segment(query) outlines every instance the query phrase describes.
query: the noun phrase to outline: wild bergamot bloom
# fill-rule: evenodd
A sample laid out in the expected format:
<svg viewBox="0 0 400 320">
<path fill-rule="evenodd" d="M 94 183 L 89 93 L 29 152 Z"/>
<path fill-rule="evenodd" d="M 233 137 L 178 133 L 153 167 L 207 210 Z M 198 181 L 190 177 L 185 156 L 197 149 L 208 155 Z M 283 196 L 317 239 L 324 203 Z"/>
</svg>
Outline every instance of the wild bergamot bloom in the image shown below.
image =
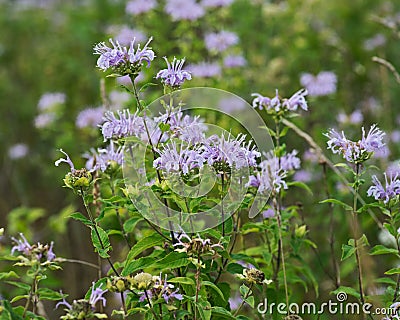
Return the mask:
<svg viewBox="0 0 400 320">
<path fill-rule="evenodd" d="M 271 98 L 263 96 L 257 93 L 253 93 L 252 96 L 255 97 L 252 103 L 253 108 L 257 108 L 261 110 L 264 109 L 269 112 L 273 112 L 277 113 L 283 111 L 296 111 L 300 108 L 306 111 L 308 110 L 308 106 L 305 97 L 308 93 L 306 89 L 301 89 L 295 93 L 289 98 L 282 99 L 279 97 L 278 90 L 276 90 L 275 97 Z"/>
<path fill-rule="evenodd" d="M 400 181 L 397 174 L 395 175 L 390 174 L 389 180 L 386 173 L 384 173 L 385 181 L 385 186 L 383 186 L 381 182 L 376 175 L 373 175 L 372 178 L 374 185 L 369 188 L 367 192 L 368 196 L 373 196 L 377 200 L 382 201 L 386 204 L 391 200 L 396 198 L 400 193 Z"/>
<path fill-rule="evenodd" d="M 342 155 L 348 162 L 356 163 L 361 163 L 367 160 L 372 156 L 374 152 L 380 151 L 385 145 L 383 138 L 385 134 L 383 131 L 381 131 L 374 123 L 371 127 L 367 135 L 363 126 L 362 129 L 362 136 L 361 140 L 356 141 L 352 141 L 348 139 L 345 135 L 343 131 L 339 133 L 333 129 L 330 129 L 328 133 L 324 134 L 329 138 L 328 145 L 328 149 L 331 149 L 334 154 L 338 153 Z"/>
<path fill-rule="evenodd" d="M 167 64 L 167 69 L 160 70 L 156 75 L 156 79 L 161 78 L 162 83 L 166 86 L 173 88 L 179 88 L 183 84 L 185 80 L 191 80 L 191 76 L 190 72 L 186 70 L 182 70 L 183 65 L 185 61 L 185 58 L 179 60 L 174 57 L 173 62 L 172 60 L 171 64 L 165 56 L 164 58 Z"/>
<path fill-rule="evenodd" d="M 154 59 L 155 55 L 149 44 L 152 39 L 151 37 L 142 49 L 138 43 L 136 50 L 135 47 L 135 39 L 131 41 L 129 49 L 127 47 L 123 46 L 116 40 L 110 39 L 111 47 L 107 46 L 105 42 L 98 43 L 94 48 L 94 54 L 100 55 L 97 61 L 97 66 L 104 71 L 111 70 L 121 76 L 126 75 L 132 75 L 136 77 L 141 69 L 143 64 L 147 62 L 147 68 Z"/>
</svg>

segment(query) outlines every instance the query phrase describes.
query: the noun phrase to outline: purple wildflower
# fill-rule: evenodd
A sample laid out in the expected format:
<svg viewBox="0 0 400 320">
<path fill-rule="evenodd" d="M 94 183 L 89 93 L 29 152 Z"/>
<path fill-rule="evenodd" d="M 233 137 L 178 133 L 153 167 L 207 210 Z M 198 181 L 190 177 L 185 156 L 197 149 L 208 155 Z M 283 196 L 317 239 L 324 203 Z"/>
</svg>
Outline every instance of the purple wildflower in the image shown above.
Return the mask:
<svg viewBox="0 0 400 320">
<path fill-rule="evenodd" d="M 305 170 L 299 170 L 298 172 L 297 170 L 293 177 L 294 180 L 297 181 L 307 183 L 305 182 L 310 182 L 312 179 L 312 175 L 309 171 Z"/>
<path fill-rule="evenodd" d="M 153 9 L 157 6 L 157 1 L 155 0 L 132 0 L 128 2 L 127 2 L 125 11 L 129 14 L 138 15 L 149 11 Z"/>
<path fill-rule="evenodd" d="M 103 296 L 103 294 L 107 292 L 109 290 L 104 290 L 100 288 L 100 286 L 97 288 L 95 288 L 95 282 L 93 282 L 92 285 L 92 291 L 89 300 L 90 305 L 94 308 L 95 308 L 96 303 L 99 301 L 101 301 L 103 305 L 104 308 L 106 304 L 106 300 Z"/>
<path fill-rule="evenodd" d="M 145 132 L 145 128 L 143 118 L 137 115 L 138 114 L 131 115 L 129 110 L 125 108 L 125 110 L 117 112 L 117 117 L 113 112 L 109 111 L 105 113 L 104 118 L 104 122 L 101 126 L 101 131 L 105 141 L 112 138 L 121 138 L 131 136 L 135 136 L 139 137 Z"/>
<path fill-rule="evenodd" d="M 19 143 L 12 145 L 8 150 L 8 155 L 10 159 L 15 160 L 23 158 L 28 154 L 29 150 L 28 146 L 26 144 L 20 143 Z"/>
<path fill-rule="evenodd" d="M 147 297 L 148 295 L 149 299 L 152 299 L 153 296 L 151 290 L 146 290 L 146 292 L 141 292 L 137 293 L 141 296 L 139 298 L 139 302 L 143 302 L 143 301 L 147 300 L 146 294 L 147 292 Z"/>
<path fill-rule="evenodd" d="M 66 95 L 63 93 L 57 92 L 53 92 L 55 93 L 46 93 L 42 95 L 38 103 L 38 109 L 41 111 L 48 111 L 52 109 L 56 106 L 62 104 L 64 104 L 66 99 Z"/>
<path fill-rule="evenodd" d="M 94 48 L 94 54 L 100 55 L 97 61 L 97 66 L 104 71 L 110 69 L 110 68 L 121 73 L 125 74 L 138 72 L 143 63 L 146 62 L 148 67 L 155 56 L 153 51 L 148 46 L 152 39 L 151 37 L 142 49 L 140 47 L 140 43 L 135 50 L 135 38 L 130 43 L 129 49 L 123 46 L 117 41 L 109 40 L 112 45 L 112 48 L 108 47 L 104 42 L 98 43 Z"/>
<path fill-rule="evenodd" d="M 344 123 L 358 124 L 362 123 L 364 119 L 363 115 L 361 111 L 357 109 L 349 115 L 347 115 L 343 112 L 340 112 L 336 118 L 339 123 L 346 124 Z"/>
<path fill-rule="evenodd" d="M 185 80 L 191 80 L 191 74 L 187 71 L 182 69 L 185 59 L 178 60 L 174 57 L 173 62 L 172 60 L 171 64 L 165 56 L 164 58 L 167 64 L 167 69 L 160 70 L 156 75 L 156 79 L 161 78 L 162 83 L 168 86 L 173 87 L 179 87 L 183 84 Z"/>
<path fill-rule="evenodd" d="M 46 127 L 53 123 L 55 123 L 54 122 L 56 118 L 56 114 L 52 112 L 48 113 L 42 113 L 35 117 L 34 122 L 34 126 L 39 129 L 45 128 Z"/>
<path fill-rule="evenodd" d="M 50 246 L 47 252 L 47 261 L 51 262 L 52 261 L 56 258 L 56 256 L 53 251 L 54 242 L 52 241 L 50 244 Z"/>
<path fill-rule="evenodd" d="M 187 66 L 187 68 L 195 77 L 202 78 L 209 78 L 219 76 L 221 73 L 221 68 L 219 64 L 214 62 L 203 62 L 205 61 Z"/>
<path fill-rule="evenodd" d="M 392 176 L 399 175 L 400 177 L 400 162 L 396 161 L 398 162 L 394 162 L 390 163 L 386 170 L 387 174 L 390 175 L 394 175 Z"/>
<path fill-rule="evenodd" d="M 296 111 L 299 107 L 304 110 L 306 111 L 308 110 L 308 106 L 305 97 L 308 93 L 306 89 L 302 89 L 298 91 L 297 91 L 293 96 L 288 99 L 285 99 L 282 105 L 282 106 L 288 110 L 292 111 Z"/>
<path fill-rule="evenodd" d="M 366 136 L 364 126 L 362 129 L 362 139 L 356 142 L 347 139 L 343 131 L 342 131 L 341 135 L 333 129 L 330 129 L 328 133 L 324 135 L 329 138 L 328 145 L 328 149 L 331 149 L 334 154 L 338 153 L 342 155 L 347 161 L 357 163 L 362 162 L 370 158 L 371 153 L 378 151 L 385 146 L 383 141 L 383 137 L 385 134 L 374 125 L 370 129 Z"/>
<path fill-rule="evenodd" d="M 202 0 L 201 4 L 203 5 L 201 6 L 213 8 L 216 7 L 225 7 L 230 5 L 234 0 Z"/>
<path fill-rule="evenodd" d="M 304 161 L 308 161 L 314 163 L 318 163 L 319 159 L 319 157 L 315 150 L 310 148 L 311 149 L 307 149 L 303 154 L 303 159 Z"/>
<path fill-rule="evenodd" d="M 246 144 L 246 136 L 242 134 L 235 138 L 230 135 L 226 138 L 224 135 L 220 136 L 213 135 L 205 141 L 203 148 L 202 156 L 204 157 L 209 165 L 223 165 L 225 164 L 238 169 L 249 166 L 253 167 L 257 165 L 257 160 L 261 155 L 256 149 L 254 144 L 250 141 Z"/>
<path fill-rule="evenodd" d="M 165 12 L 171 16 L 172 20 L 176 21 L 179 20 L 188 20 L 193 21 L 198 19 L 203 16 L 204 16 L 205 12 L 204 8 L 200 5 L 194 0 L 166 0 Z"/>
<path fill-rule="evenodd" d="M 327 71 L 321 71 L 318 75 L 314 76 L 308 73 L 303 73 L 300 78 L 300 84 L 306 88 L 310 96 L 316 97 L 317 96 L 323 96 L 331 94 L 336 92 L 337 77 L 333 72 Z"/>
<path fill-rule="evenodd" d="M 400 130 L 394 130 L 390 135 L 390 140 L 394 143 L 399 143 L 400 141 Z"/>
<path fill-rule="evenodd" d="M 233 310 L 237 310 L 242 303 L 242 297 L 239 295 L 238 295 L 234 297 L 230 297 L 228 301 L 229 301 L 230 309 Z"/>
<path fill-rule="evenodd" d="M 218 104 L 218 107 L 223 111 L 224 111 L 229 114 L 229 113 L 242 110 L 246 108 L 246 102 L 243 100 L 233 96 L 232 97 L 226 98 L 221 99 Z"/>
<path fill-rule="evenodd" d="M 60 305 L 64 305 L 68 310 L 72 310 L 72 305 L 66 301 L 64 296 L 63 295 L 62 301 L 61 301 L 57 303 L 55 308 L 57 309 Z M 59 292 L 62 294 L 62 291 Z"/>
<path fill-rule="evenodd" d="M 16 245 L 12 247 L 11 252 L 11 254 L 14 254 L 15 250 L 16 251 L 23 253 L 25 256 L 29 255 L 32 248 L 32 247 L 29 243 L 25 237 L 21 232 L 20 235 L 19 233 L 21 239 L 17 239 L 13 237 L 11 238 L 12 240 Z"/>
<path fill-rule="evenodd" d="M 235 33 L 227 31 L 221 31 L 214 33 L 210 33 L 205 36 L 205 45 L 208 51 L 213 52 L 222 52 L 229 48 L 230 47 L 237 44 L 239 42 L 239 38 L 238 37 Z"/>
<path fill-rule="evenodd" d="M 293 151 L 283 156 L 279 159 L 282 170 L 288 171 L 301 168 L 300 167 L 300 160 L 297 156 L 298 152 L 297 150 L 293 150 Z"/>
<path fill-rule="evenodd" d="M 103 115 L 105 110 L 102 106 L 97 108 L 88 108 L 81 111 L 78 115 L 75 123 L 78 128 L 92 127 L 96 128 L 99 124 L 101 124 L 103 119 Z"/>
<path fill-rule="evenodd" d="M 276 88 L 276 94 L 274 98 L 265 97 L 257 93 L 254 93 L 251 95 L 255 97 L 252 103 L 253 108 L 257 108 L 260 110 L 265 109 L 268 111 L 273 110 L 278 113 L 281 109 L 281 102 L 278 94 L 278 90 Z"/>
<path fill-rule="evenodd" d="M 225 57 L 223 61 L 223 65 L 228 68 L 242 67 L 246 65 L 247 63 L 246 59 L 241 55 L 229 55 Z"/>
<path fill-rule="evenodd" d="M 194 149 L 190 149 L 181 145 L 179 147 L 173 142 L 164 146 L 163 150 L 158 150 L 160 157 L 154 160 L 153 165 L 156 169 L 160 169 L 169 174 L 172 173 L 179 173 L 188 174 L 190 170 L 197 168 L 201 168 L 205 162 L 204 158 L 199 151 Z"/>
<path fill-rule="evenodd" d="M 367 51 L 371 51 L 386 44 L 386 37 L 382 34 L 379 33 L 377 34 L 371 38 L 368 39 L 364 41 L 364 49 Z"/>
<path fill-rule="evenodd" d="M 275 215 L 275 211 L 273 210 L 275 209 L 269 208 L 261 213 L 263 214 L 262 215 L 264 219 L 266 219 L 273 218 Z"/>
<path fill-rule="evenodd" d="M 287 171 L 283 170 L 279 165 L 279 160 L 271 153 L 266 154 L 267 159 L 263 161 L 259 164 L 260 170 L 254 175 L 249 177 L 249 181 L 247 185 L 253 187 L 257 187 L 259 192 L 264 193 L 272 192 L 277 193 L 282 189 L 287 189 L 288 187 L 284 179 L 287 177 Z"/>
<path fill-rule="evenodd" d="M 384 173 L 385 181 L 385 188 L 379 180 L 376 175 L 372 175 L 372 180 L 374 185 L 369 188 L 367 192 L 367 196 L 373 196 L 377 200 L 383 201 L 386 204 L 392 199 L 396 198 L 400 193 L 400 181 L 397 174 L 395 176 L 391 175 L 389 179 L 388 178 L 386 172 Z"/>
<path fill-rule="evenodd" d="M 122 145 L 115 150 L 114 141 L 111 140 L 109 144 L 106 149 L 98 149 L 97 152 L 93 151 L 91 152 L 93 153 L 85 156 L 89 159 L 86 163 L 86 169 L 90 171 L 101 170 L 103 173 L 113 162 L 121 166 L 123 162 L 123 156 L 124 154 Z"/>
<path fill-rule="evenodd" d="M 55 166 L 57 166 L 58 167 L 60 163 L 64 162 L 68 164 L 70 166 L 72 174 L 75 170 L 75 168 L 73 163 L 67 153 L 66 153 L 61 149 L 58 150 L 66 156 L 65 160 L 64 158 L 61 158 L 55 162 Z"/>
</svg>

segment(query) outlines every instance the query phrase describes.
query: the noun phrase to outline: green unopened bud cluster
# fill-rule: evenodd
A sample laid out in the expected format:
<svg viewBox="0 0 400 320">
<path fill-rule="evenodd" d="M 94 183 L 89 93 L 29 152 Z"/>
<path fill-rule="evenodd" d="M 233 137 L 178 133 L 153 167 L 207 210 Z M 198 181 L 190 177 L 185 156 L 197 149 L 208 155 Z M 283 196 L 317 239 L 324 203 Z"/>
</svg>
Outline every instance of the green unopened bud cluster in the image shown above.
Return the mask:
<svg viewBox="0 0 400 320">
<path fill-rule="evenodd" d="M 90 172 L 87 169 L 83 168 L 84 169 L 75 170 L 71 172 L 67 173 L 64 179 L 64 182 L 66 186 L 74 190 L 79 191 L 82 189 L 86 189 L 89 187 L 92 180 L 92 176 Z"/>
</svg>

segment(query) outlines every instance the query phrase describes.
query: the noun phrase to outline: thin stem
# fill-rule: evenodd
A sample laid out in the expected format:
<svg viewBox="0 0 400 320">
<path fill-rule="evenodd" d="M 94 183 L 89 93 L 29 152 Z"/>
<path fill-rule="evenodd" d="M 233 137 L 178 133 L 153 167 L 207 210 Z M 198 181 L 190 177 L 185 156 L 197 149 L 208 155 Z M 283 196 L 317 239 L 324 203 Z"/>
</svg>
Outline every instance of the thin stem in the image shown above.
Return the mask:
<svg viewBox="0 0 400 320">
<path fill-rule="evenodd" d="M 76 263 L 89 266 L 96 269 L 100 269 L 100 267 L 98 265 L 88 262 L 80 260 L 74 259 L 67 259 L 63 258 L 59 258 L 57 259 L 61 262 L 65 262 Z"/>
<path fill-rule="evenodd" d="M 201 288 L 200 278 L 201 272 L 200 252 L 200 249 L 197 256 L 197 262 L 198 264 L 195 276 L 196 281 L 196 285 L 195 302 L 195 307 L 194 320 L 197 320 L 197 310 L 199 293 Z"/>
<path fill-rule="evenodd" d="M 397 301 L 399 293 L 400 287 L 400 273 L 397 278 L 396 286 L 393 298 L 393 303 Z M 398 252 L 399 257 L 400 255 L 400 242 L 399 244 L 400 238 L 399 234 L 397 234 L 396 239 L 396 244 Z M 392 210 L 393 209 L 389 208 L 390 214 L 391 218 L 392 217 Z M 392 218 L 391 219 L 391 223 L 393 226 L 393 218 Z"/>
<path fill-rule="evenodd" d="M 121 298 L 121 303 L 123 308 L 124 314 L 124 318 L 123 316 L 124 320 L 127 314 L 127 310 L 125 300 L 124 294 L 122 291 L 120 294 Z"/>
<path fill-rule="evenodd" d="M 97 224 L 92 215 L 90 209 L 87 204 L 85 200 L 83 190 L 81 186 L 80 190 L 81 192 L 81 196 L 86 210 L 88 214 L 88 216 L 92 224 L 93 228 L 95 231 L 96 235 L 103 250 L 105 249 L 104 245 L 100 236 L 97 226 Z M 119 273 L 114 266 L 110 258 L 108 257 L 107 256 L 107 260 L 111 268 L 116 275 L 119 276 Z"/>
<path fill-rule="evenodd" d="M 363 287 L 362 270 L 361 259 L 357 239 L 359 235 L 358 225 L 356 213 L 357 209 L 357 202 L 359 187 L 360 169 L 360 165 L 356 164 L 355 187 L 355 192 L 353 204 L 352 218 L 353 222 L 354 238 L 354 242 L 356 259 L 358 271 L 358 277 L 360 296 L 360 300 L 361 304 L 364 304 L 364 292 Z"/>
<path fill-rule="evenodd" d="M 247 292 L 238 308 L 237 309 L 233 316 L 236 317 L 238 314 L 240 310 L 243 306 L 245 302 L 245 300 L 249 297 L 252 292 L 251 289 L 252 291 L 253 284 L 250 284 L 248 292 Z"/>
<path fill-rule="evenodd" d="M 148 301 L 150 310 L 155 318 L 155 319 L 159 319 L 159 318 L 155 312 L 152 304 L 148 294 L 147 291 L 148 290 L 144 290 L 145 295 L 147 300 Z"/>
<path fill-rule="evenodd" d="M 224 208 L 224 204 L 223 200 L 224 194 L 224 173 L 222 173 L 221 176 L 221 210 L 222 228 L 222 236 L 225 237 L 225 223 Z"/>
</svg>

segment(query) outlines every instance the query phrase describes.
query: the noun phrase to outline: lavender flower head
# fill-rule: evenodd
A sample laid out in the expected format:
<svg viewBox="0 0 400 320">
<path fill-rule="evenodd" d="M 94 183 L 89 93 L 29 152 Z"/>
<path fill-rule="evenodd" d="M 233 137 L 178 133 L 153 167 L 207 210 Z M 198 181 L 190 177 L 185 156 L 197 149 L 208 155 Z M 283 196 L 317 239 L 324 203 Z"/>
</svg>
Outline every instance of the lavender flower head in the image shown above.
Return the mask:
<svg viewBox="0 0 400 320">
<path fill-rule="evenodd" d="M 323 71 L 315 76 L 311 74 L 307 73 L 303 73 L 300 78 L 300 84 L 306 88 L 310 96 L 316 97 L 319 96 L 323 96 L 331 94 L 336 92 L 337 79 L 336 75 L 332 72 L 328 71 Z"/>
<path fill-rule="evenodd" d="M 127 2 L 125 11 L 129 14 L 135 15 L 139 15 L 140 14 L 145 13 L 153 9 L 157 6 L 157 1 L 155 0 L 132 0 Z"/>
<path fill-rule="evenodd" d="M 285 99 L 282 105 L 288 110 L 291 111 L 297 111 L 298 107 L 306 111 L 308 110 L 308 106 L 305 97 L 308 93 L 308 91 L 304 89 L 301 89 L 288 99 Z"/>
<path fill-rule="evenodd" d="M 87 108 L 81 111 L 78 115 L 75 122 L 77 128 L 82 128 L 91 127 L 95 128 L 100 124 L 101 124 L 103 120 L 103 116 L 105 109 L 102 107 L 98 107 L 96 108 Z"/>
<path fill-rule="evenodd" d="M 104 116 L 104 122 L 101 126 L 101 131 L 105 141 L 108 139 L 117 138 L 117 139 L 126 137 L 131 136 L 141 137 L 142 134 L 145 133 L 145 128 L 143 118 L 136 114 L 132 115 L 128 109 L 122 111 L 118 111 L 116 116 L 112 111 L 106 112 Z"/>
<path fill-rule="evenodd" d="M 275 158 L 275 161 L 277 161 L 280 163 L 280 167 L 285 171 L 290 171 L 295 169 L 299 169 L 301 161 L 300 160 L 297 156 L 298 152 L 297 150 L 293 150 L 292 152 L 288 153 L 283 156 L 278 160 L 278 158 Z"/>
<path fill-rule="evenodd" d="M 276 88 L 276 93 L 275 97 L 271 98 L 263 96 L 257 93 L 254 93 L 251 95 L 255 97 L 252 103 L 253 108 L 257 108 L 260 110 L 264 109 L 264 108 L 268 111 L 272 110 L 278 113 L 281 109 L 281 102 L 278 94 L 278 90 Z"/>
<path fill-rule="evenodd" d="M 106 299 L 102 296 L 109 290 L 104 290 L 99 287 L 95 288 L 95 282 L 93 282 L 92 285 L 92 291 L 89 300 L 90 305 L 94 308 L 95 308 L 95 306 L 98 301 L 102 302 L 104 308 L 106 304 Z"/>
<path fill-rule="evenodd" d="M 221 67 L 218 63 L 214 62 L 204 62 L 204 61 L 196 64 L 192 64 L 187 67 L 187 68 L 195 77 L 200 78 L 210 78 L 218 76 L 221 74 Z"/>
<path fill-rule="evenodd" d="M 253 108 L 257 108 L 261 110 L 265 109 L 269 112 L 273 112 L 277 113 L 283 111 L 296 111 L 300 108 L 306 111 L 308 110 L 308 106 L 305 97 L 308 93 L 308 91 L 304 89 L 301 89 L 294 94 L 290 98 L 281 100 L 278 93 L 278 90 L 276 90 L 276 94 L 274 98 L 265 97 L 257 93 L 253 93 L 252 96 L 255 97 L 252 103 Z"/>
<path fill-rule="evenodd" d="M 226 165 L 232 168 L 240 169 L 246 167 L 255 167 L 257 164 L 257 160 L 261 155 L 256 149 L 250 140 L 246 145 L 246 136 L 242 134 L 235 138 L 230 135 L 226 138 L 224 135 L 220 136 L 213 135 L 205 141 L 203 148 L 202 156 L 204 157 L 209 165 L 216 166 L 223 171 Z"/>
<path fill-rule="evenodd" d="M 362 139 L 356 142 L 349 140 L 345 135 L 343 130 L 341 134 L 337 132 L 333 129 L 330 129 L 328 133 L 324 134 L 329 138 L 328 145 L 328 149 L 331 149 L 334 154 L 341 154 L 348 161 L 354 163 L 359 163 L 363 162 L 367 160 L 371 157 L 374 152 L 377 152 L 385 146 L 385 144 L 383 141 L 384 134 L 374 123 L 371 127 L 367 135 L 366 135 L 364 127 L 362 129 Z"/>
<path fill-rule="evenodd" d="M 203 16 L 204 16 L 205 12 L 204 8 L 194 0 L 166 0 L 165 12 L 171 16 L 172 20 L 176 21 L 179 20 L 185 20 L 194 21 L 198 19 Z"/>
<path fill-rule="evenodd" d="M 185 59 L 176 60 L 175 56 L 171 64 L 165 56 L 164 58 L 167 64 L 167 69 L 160 70 L 157 74 L 155 78 L 161 78 L 162 83 L 167 86 L 174 88 L 178 88 L 183 84 L 185 80 L 191 80 L 191 76 L 190 72 L 182 69 Z"/>
<path fill-rule="evenodd" d="M 181 145 L 178 147 L 176 143 L 172 142 L 164 146 L 165 147 L 157 152 L 160 154 L 159 158 L 155 159 L 153 163 L 154 168 L 159 169 L 168 174 L 174 174 L 178 173 L 187 174 L 192 170 L 196 168 L 201 168 L 205 162 L 204 158 L 198 150 L 194 149 L 190 149 L 186 147 Z"/>
<path fill-rule="evenodd" d="M 97 66 L 104 71 L 111 69 L 121 75 L 126 75 L 128 74 L 137 75 L 144 62 L 149 67 L 155 56 L 153 51 L 148 46 L 152 39 L 151 37 L 142 49 L 140 48 L 140 44 L 137 45 L 137 49 L 135 49 L 135 39 L 130 42 L 129 49 L 121 45 L 118 41 L 111 39 L 109 40 L 112 46 L 113 47 L 108 47 L 103 41 L 94 46 L 94 54 L 100 55 L 97 61 Z"/>
<path fill-rule="evenodd" d="M 19 233 L 21 239 L 17 239 L 13 237 L 11 238 L 12 240 L 16 245 L 13 246 L 11 250 L 11 254 L 14 254 L 15 250 L 16 251 L 23 253 L 26 256 L 28 256 L 32 248 L 32 247 L 29 243 L 25 237 L 21 232 L 20 235 Z"/>
<path fill-rule="evenodd" d="M 54 122 L 56 118 L 56 114 L 54 112 L 50 112 L 48 113 L 42 113 L 36 116 L 34 120 L 34 126 L 38 129 L 42 129 L 49 126 L 50 125 Z"/>
<path fill-rule="evenodd" d="M 68 154 L 61 149 L 58 150 L 66 156 L 65 160 L 64 158 L 61 158 L 55 162 L 55 166 L 59 167 L 60 163 L 66 163 L 70 166 L 71 170 L 71 174 L 72 173 L 76 171 L 73 163 L 70 158 Z"/>
<path fill-rule="evenodd" d="M 201 5 L 202 3 L 202 6 L 211 8 L 218 7 L 225 7 L 230 5 L 234 0 L 202 0 Z"/>
<path fill-rule="evenodd" d="M 8 150 L 8 155 L 10 159 L 15 160 L 23 158 L 28 155 L 29 150 L 28 146 L 26 144 L 20 143 L 19 143 L 12 145 Z"/>
<path fill-rule="evenodd" d="M 54 92 L 52 93 L 46 93 L 42 95 L 38 103 L 38 109 L 41 111 L 48 111 L 52 109 L 56 106 L 62 104 L 64 104 L 66 100 L 66 96 L 64 93 L 58 92 Z"/>
<path fill-rule="evenodd" d="M 390 175 L 388 180 L 387 172 L 384 173 L 385 181 L 385 185 L 384 187 L 375 174 L 371 177 L 374 185 L 369 188 L 367 192 L 367 196 L 373 196 L 377 200 L 382 201 L 386 204 L 391 200 L 396 198 L 400 193 L 400 181 L 397 174 L 395 175 Z"/>
<path fill-rule="evenodd" d="M 97 152 L 93 150 L 91 154 L 86 154 L 85 157 L 89 159 L 86 163 L 86 169 L 90 171 L 101 170 L 102 172 L 106 171 L 108 167 L 112 166 L 114 164 L 118 165 L 122 165 L 124 156 L 123 147 L 121 146 L 116 149 L 115 150 L 114 141 L 111 140 L 109 145 L 104 149 L 98 149 Z"/>
<path fill-rule="evenodd" d="M 146 41 L 147 37 L 142 31 L 137 29 L 133 29 L 125 25 L 112 25 L 107 28 L 107 32 L 113 35 L 115 40 L 119 42 L 122 45 L 129 45 L 132 39 L 135 38 L 137 42 L 141 42 Z"/>
<path fill-rule="evenodd" d="M 235 33 L 227 31 L 221 31 L 214 33 L 210 33 L 205 36 L 205 45 L 208 51 L 213 52 L 222 52 L 229 48 L 230 47 L 237 44 L 239 42 L 239 38 L 238 37 Z"/>
<path fill-rule="evenodd" d="M 229 55 L 225 57 L 223 61 L 223 65 L 227 68 L 244 67 L 247 63 L 246 59 L 241 55 Z"/>
</svg>

